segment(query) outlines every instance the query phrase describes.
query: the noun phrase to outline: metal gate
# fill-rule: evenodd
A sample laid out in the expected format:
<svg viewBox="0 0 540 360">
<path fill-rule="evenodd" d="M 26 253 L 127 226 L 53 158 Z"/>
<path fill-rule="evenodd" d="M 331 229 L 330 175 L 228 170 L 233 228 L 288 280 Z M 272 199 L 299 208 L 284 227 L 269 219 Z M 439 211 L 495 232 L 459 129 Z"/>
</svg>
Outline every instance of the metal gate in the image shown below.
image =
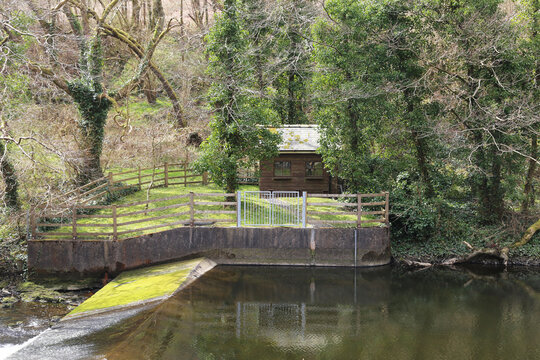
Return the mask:
<svg viewBox="0 0 540 360">
<path fill-rule="evenodd" d="M 305 227 L 306 211 L 305 212 L 306 196 L 305 192 L 301 195 L 299 191 L 238 191 L 238 204 L 237 227 L 246 226 L 300 226 Z"/>
</svg>

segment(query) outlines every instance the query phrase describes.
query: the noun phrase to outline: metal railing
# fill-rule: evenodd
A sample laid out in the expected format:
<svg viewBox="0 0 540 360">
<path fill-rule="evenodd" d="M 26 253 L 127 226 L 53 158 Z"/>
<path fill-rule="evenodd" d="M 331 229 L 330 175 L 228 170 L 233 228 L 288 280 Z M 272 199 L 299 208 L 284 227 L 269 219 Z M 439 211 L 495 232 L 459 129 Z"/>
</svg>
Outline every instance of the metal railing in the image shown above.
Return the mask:
<svg viewBox="0 0 540 360">
<path fill-rule="evenodd" d="M 237 226 L 301 226 L 305 227 L 305 204 L 298 191 L 245 191 L 237 193 L 237 198 L 242 202 L 238 205 L 239 213 Z"/>
</svg>

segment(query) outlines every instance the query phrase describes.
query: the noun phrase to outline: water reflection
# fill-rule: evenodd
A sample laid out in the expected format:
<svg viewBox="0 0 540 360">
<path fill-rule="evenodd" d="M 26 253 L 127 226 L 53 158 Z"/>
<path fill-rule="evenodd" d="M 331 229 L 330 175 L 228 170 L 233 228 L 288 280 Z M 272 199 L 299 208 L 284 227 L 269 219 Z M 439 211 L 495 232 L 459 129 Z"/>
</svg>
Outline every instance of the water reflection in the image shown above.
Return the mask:
<svg viewBox="0 0 540 360">
<path fill-rule="evenodd" d="M 111 328 L 81 340 L 93 344 L 97 354 L 102 354 L 108 359 L 346 359 L 397 358 L 401 359 L 470 358 L 540 358 L 540 352 L 537 337 L 540 332 L 540 272 L 480 274 L 469 271 L 429 270 L 412 273 L 389 268 L 360 270 L 344 269 L 314 269 L 261 267 L 220 267 L 205 276 L 186 290 L 153 310 L 142 313 Z"/>
<path fill-rule="evenodd" d="M 432 269 L 411 272 L 396 268 L 356 269 L 256 267 L 224 267 L 213 270 L 174 297 L 159 305 L 142 310 L 114 313 L 67 322 L 49 332 L 49 336 L 37 341 L 17 354 L 17 359 L 157 359 L 384 359 L 540 359 L 540 348 L 537 338 L 540 331 L 540 272 L 527 270 L 505 272 L 483 268 L 462 270 Z"/>
</svg>

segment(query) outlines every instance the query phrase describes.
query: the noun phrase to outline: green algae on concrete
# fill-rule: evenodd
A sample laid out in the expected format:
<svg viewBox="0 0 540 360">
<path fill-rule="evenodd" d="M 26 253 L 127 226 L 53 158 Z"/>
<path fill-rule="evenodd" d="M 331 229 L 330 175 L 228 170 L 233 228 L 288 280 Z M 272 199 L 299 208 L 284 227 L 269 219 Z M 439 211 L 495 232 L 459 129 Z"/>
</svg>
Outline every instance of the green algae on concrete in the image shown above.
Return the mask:
<svg viewBox="0 0 540 360">
<path fill-rule="evenodd" d="M 185 282 L 189 274 L 205 259 L 195 259 L 193 260 L 183 261 L 123 272 L 117 277 L 76 308 L 66 316 L 67 318 L 85 313 L 131 305 L 141 304 L 142 303 L 167 297 L 171 295 Z"/>
</svg>

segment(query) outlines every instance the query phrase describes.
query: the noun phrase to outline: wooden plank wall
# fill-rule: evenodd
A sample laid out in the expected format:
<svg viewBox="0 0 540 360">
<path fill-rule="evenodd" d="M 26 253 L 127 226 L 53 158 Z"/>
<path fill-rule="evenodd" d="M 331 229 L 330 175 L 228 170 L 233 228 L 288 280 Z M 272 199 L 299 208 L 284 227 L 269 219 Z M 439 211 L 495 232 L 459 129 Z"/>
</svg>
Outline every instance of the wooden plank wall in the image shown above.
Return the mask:
<svg viewBox="0 0 540 360">
<path fill-rule="evenodd" d="M 260 180 L 259 185 L 261 191 L 306 191 L 309 193 L 331 193 L 336 191 L 335 186 L 329 189 L 330 176 L 328 172 L 323 168 L 323 177 L 310 179 L 305 177 L 305 161 L 322 161 L 322 157 L 314 153 L 312 154 L 281 154 L 274 159 L 262 161 L 261 164 Z M 275 161 L 291 161 L 291 176 L 286 178 L 274 177 L 273 165 Z"/>
</svg>

